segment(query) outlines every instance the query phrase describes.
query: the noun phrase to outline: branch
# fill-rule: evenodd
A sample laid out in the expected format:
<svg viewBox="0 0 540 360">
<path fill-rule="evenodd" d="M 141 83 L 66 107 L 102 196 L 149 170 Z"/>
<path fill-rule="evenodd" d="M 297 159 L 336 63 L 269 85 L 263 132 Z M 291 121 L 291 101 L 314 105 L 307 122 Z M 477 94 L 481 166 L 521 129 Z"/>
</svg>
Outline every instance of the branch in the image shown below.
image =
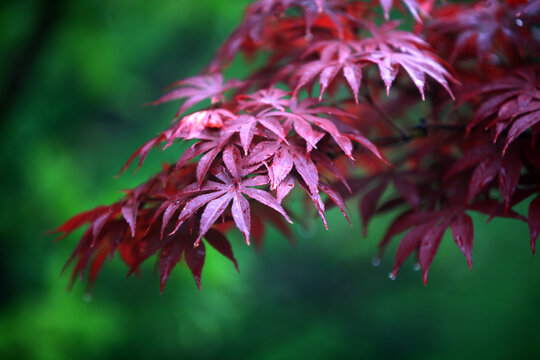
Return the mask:
<svg viewBox="0 0 540 360">
<path fill-rule="evenodd" d="M 419 124 L 415 126 L 408 130 L 404 130 L 404 135 L 396 136 L 385 136 L 371 139 L 369 140 L 378 146 L 389 146 L 396 145 L 402 143 L 406 143 L 414 139 L 427 136 L 430 130 L 439 130 L 460 131 L 464 131 L 466 127 L 465 125 L 453 124 L 433 124 L 427 123 L 425 119 L 421 119 Z"/>
<path fill-rule="evenodd" d="M 362 94 L 362 95 L 372 108 L 377 111 L 385 123 L 391 128 L 398 132 L 403 140 L 408 140 L 408 132 L 392 118 L 380 107 L 375 102 L 369 94 Z"/>
</svg>

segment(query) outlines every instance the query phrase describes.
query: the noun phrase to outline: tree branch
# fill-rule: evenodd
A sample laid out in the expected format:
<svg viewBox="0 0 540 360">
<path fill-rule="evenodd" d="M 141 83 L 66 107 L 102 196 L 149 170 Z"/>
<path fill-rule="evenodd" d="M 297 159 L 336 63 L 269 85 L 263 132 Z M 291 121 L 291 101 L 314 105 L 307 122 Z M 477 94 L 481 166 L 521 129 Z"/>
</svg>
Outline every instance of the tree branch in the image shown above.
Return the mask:
<svg viewBox="0 0 540 360">
<path fill-rule="evenodd" d="M 375 102 L 369 94 L 362 94 L 362 95 L 371 107 L 378 113 L 386 124 L 388 126 L 399 133 L 403 140 L 408 140 L 408 134 L 406 130 L 392 118 L 380 107 Z"/>
</svg>

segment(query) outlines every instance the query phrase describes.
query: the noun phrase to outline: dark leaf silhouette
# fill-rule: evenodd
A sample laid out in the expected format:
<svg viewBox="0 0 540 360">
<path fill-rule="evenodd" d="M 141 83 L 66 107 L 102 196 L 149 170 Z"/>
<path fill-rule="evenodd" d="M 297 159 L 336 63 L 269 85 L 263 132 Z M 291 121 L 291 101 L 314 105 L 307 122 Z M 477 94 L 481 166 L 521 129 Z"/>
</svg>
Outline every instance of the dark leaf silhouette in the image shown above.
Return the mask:
<svg viewBox="0 0 540 360">
<path fill-rule="evenodd" d="M 473 234 L 473 223 L 471 217 L 464 213 L 459 213 L 454 219 L 451 224 L 452 234 L 457 245 L 462 252 L 465 256 L 467 260 L 470 269 L 472 269 L 472 251 L 474 235 Z"/>
<path fill-rule="evenodd" d="M 441 42 L 448 40 L 451 44 L 450 60 L 454 61 L 460 57 L 472 54 L 481 62 L 486 62 L 490 60 L 490 55 L 496 56 L 503 48 L 506 54 L 512 56 L 517 52 L 521 52 L 526 48 L 538 50 L 538 45 L 531 33 L 531 29 L 523 25 L 523 21 L 527 21 L 530 19 L 521 19 L 520 14 L 527 11 L 522 2 L 500 1 L 478 1 L 473 3 L 463 4 L 449 4 L 437 8 L 433 13 L 434 20 L 428 28 L 438 36 L 437 41 Z M 441 34 L 444 38 L 440 39 Z"/>
</svg>

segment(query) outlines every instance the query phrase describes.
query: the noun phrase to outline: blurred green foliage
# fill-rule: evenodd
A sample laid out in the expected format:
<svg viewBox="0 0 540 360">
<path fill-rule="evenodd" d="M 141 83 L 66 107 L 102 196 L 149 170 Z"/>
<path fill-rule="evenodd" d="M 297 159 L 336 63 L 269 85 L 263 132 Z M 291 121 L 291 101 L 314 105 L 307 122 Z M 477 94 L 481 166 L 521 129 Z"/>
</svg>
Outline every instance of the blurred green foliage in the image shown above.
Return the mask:
<svg viewBox="0 0 540 360">
<path fill-rule="evenodd" d="M 175 269 L 162 296 L 150 260 L 140 277 L 125 278 L 126 269 L 117 257 L 106 265 L 91 295 L 85 293 L 85 285 L 77 283 L 71 292 L 66 291 L 69 275 L 59 273 L 78 239 L 77 234 L 57 243 L 46 232 L 77 212 L 118 199 L 120 189 L 135 186 L 159 168 L 162 161 L 178 158 L 180 146 L 162 153 L 153 152 L 139 173 L 113 178 L 126 159 L 143 142 L 168 125 L 178 104 L 150 108 L 143 103 L 157 98 L 167 83 L 198 73 L 240 19 L 246 1 L 125 0 L 44 2 L 27 0 L 0 4 L 1 90 L 10 95 L 10 104 L 4 104 L 0 145 L 2 181 L 0 269 L 0 359 L 230 359 L 320 359 L 337 358 L 376 359 L 478 359 L 537 358 L 540 314 L 536 309 L 540 295 L 540 262 L 529 253 L 527 225 L 499 219 L 483 227 L 484 217 L 477 217 L 474 269 L 470 274 L 464 258 L 448 236 L 430 271 L 430 282 L 425 289 L 410 262 L 393 282 L 387 278 L 396 244 L 377 269 L 369 264 L 389 218 L 374 220 L 368 239 L 361 239 L 358 220 L 352 229 L 334 210 L 330 214 L 330 231 L 326 232 L 316 219 L 305 229 L 295 226 L 299 241 L 293 248 L 275 232 L 269 233 L 264 251 L 258 255 L 244 245 L 236 232 L 233 236 L 235 252 L 240 264 L 240 275 L 228 261 L 210 249 L 203 275 L 203 290 L 199 292 L 183 263 Z M 7 86 L 18 70 L 20 83 L 18 89 Z M 46 30 L 35 28 L 42 19 L 51 19 Z M 25 50 L 32 55 L 21 73 Z M 230 71 L 241 76 L 242 63 Z"/>
</svg>

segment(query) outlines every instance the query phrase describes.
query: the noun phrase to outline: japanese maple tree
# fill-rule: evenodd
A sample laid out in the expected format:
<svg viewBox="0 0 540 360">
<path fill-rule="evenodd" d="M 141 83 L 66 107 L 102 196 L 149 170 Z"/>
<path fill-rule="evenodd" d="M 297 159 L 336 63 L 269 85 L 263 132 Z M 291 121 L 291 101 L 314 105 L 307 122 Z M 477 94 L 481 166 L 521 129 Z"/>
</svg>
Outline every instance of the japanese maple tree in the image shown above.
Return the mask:
<svg viewBox="0 0 540 360">
<path fill-rule="evenodd" d="M 348 220 L 347 203 L 357 202 L 365 234 L 373 216 L 390 211 L 396 215 L 379 244 L 379 260 L 390 242 L 402 233 L 390 277 L 395 278 L 401 265 L 410 256 L 416 257 L 426 283 L 430 267 L 444 234 L 449 230 L 471 268 L 474 233 L 471 212 L 479 212 L 494 217 L 505 217 L 528 223 L 532 253 L 540 230 L 540 61 L 540 1 L 513 0 L 454 3 L 433 0 L 373 1 L 319 0 L 258 0 L 247 8 L 244 19 L 218 50 L 214 58 L 201 74 L 173 83 L 172 88 L 154 103 L 178 100 L 181 104 L 172 126 L 142 145 L 128 161 L 123 170 L 138 156 L 140 166 L 151 149 L 190 140 L 191 146 L 178 156 L 178 162 L 163 166 L 162 171 L 115 203 L 76 215 L 56 230 L 64 235 L 88 224 L 68 263 L 73 263 L 73 279 L 88 272 L 89 283 L 94 281 L 105 260 L 117 252 L 132 272 L 155 253 L 161 274 L 161 290 L 174 267 L 183 257 L 199 288 L 205 257 L 205 246 L 210 245 L 237 265 L 227 234 L 236 226 L 246 241 L 260 247 L 265 229 L 269 224 L 291 239 L 289 223 L 298 218 L 286 204 L 291 190 L 302 192 L 326 225 L 325 210 L 336 205 Z M 224 79 L 224 69 L 238 56 L 265 58 L 263 64 L 243 79 Z M 520 214 L 515 207 L 528 201 L 528 214 Z"/>
</svg>

